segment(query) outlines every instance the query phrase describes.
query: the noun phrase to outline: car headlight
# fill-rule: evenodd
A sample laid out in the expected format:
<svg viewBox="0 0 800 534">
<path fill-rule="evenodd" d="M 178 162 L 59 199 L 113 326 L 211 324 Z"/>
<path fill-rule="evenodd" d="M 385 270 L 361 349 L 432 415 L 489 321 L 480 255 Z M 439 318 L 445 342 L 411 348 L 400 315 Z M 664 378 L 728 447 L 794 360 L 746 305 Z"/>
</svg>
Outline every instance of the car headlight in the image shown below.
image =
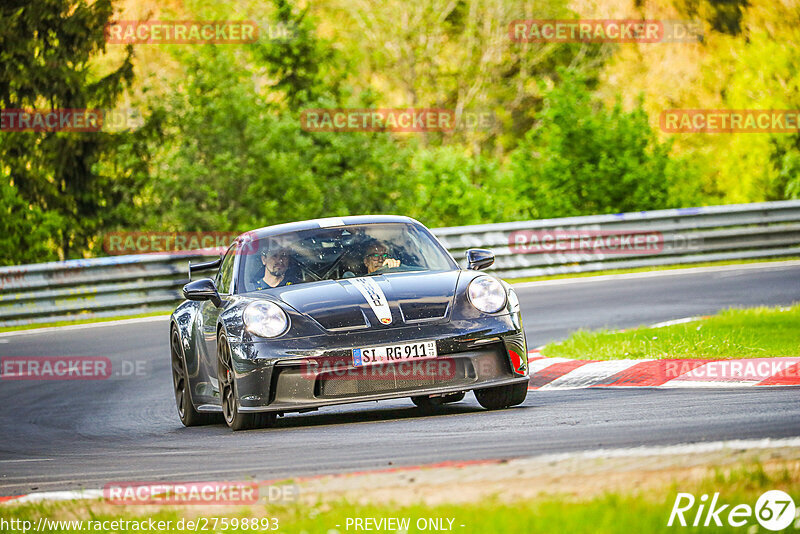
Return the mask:
<svg viewBox="0 0 800 534">
<path fill-rule="evenodd" d="M 506 293 L 502 284 L 495 278 L 488 276 L 481 276 L 474 279 L 470 284 L 467 291 L 469 300 L 474 307 L 483 312 L 488 313 L 494 313 L 502 309 L 506 304 Z"/>
<path fill-rule="evenodd" d="M 251 333 L 257 336 L 268 338 L 279 336 L 287 330 L 289 322 L 286 314 L 282 308 L 273 302 L 264 301 L 250 303 L 245 309 L 243 314 L 243 318 L 246 329 Z"/>
</svg>

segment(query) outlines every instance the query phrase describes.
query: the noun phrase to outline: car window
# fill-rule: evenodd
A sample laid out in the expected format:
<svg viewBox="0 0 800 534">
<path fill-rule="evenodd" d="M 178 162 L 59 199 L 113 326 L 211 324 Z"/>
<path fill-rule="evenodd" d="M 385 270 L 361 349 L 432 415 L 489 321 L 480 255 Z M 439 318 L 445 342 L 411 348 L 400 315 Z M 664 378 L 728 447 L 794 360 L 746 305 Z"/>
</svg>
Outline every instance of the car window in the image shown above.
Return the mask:
<svg viewBox="0 0 800 534">
<path fill-rule="evenodd" d="M 233 275 L 233 269 L 236 249 L 237 245 L 235 244 L 230 247 L 223 260 L 220 267 L 215 281 L 218 291 L 223 294 L 229 294 L 231 291 L 231 287 Z"/>
<path fill-rule="evenodd" d="M 450 256 L 422 226 L 408 223 L 373 223 L 367 224 L 312 229 L 286 234 L 273 235 L 259 239 L 248 245 L 252 252 L 241 255 L 240 279 L 244 281 L 244 292 L 256 289 L 258 279 L 265 275 L 264 257 L 269 258 L 273 254 L 280 254 L 288 257 L 288 261 L 272 274 L 279 276 L 282 285 L 297 284 L 322 280 L 334 280 L 407 271 L 432 271 L 449 270 L 458 268 Z M 268 261 L 267 267 L 272 268 L 273 264 Z"/>
</svg>

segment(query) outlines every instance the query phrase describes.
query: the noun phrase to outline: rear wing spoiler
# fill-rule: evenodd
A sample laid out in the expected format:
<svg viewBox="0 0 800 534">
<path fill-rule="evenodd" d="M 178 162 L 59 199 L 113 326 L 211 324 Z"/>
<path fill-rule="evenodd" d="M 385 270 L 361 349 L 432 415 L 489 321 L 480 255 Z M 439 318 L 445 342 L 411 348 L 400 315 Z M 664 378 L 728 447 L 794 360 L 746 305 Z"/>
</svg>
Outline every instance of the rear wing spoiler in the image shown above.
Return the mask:
<svg viewBox="0 0 800 534">
<path fill-rule="evenodd" d="M 222 259 L 221 257 L 214 260 L 199 263 L 195 263 L 189 262 L 189 280 L 191 281 L 192 277 L 192 273 L 197 272 L 208 270 L 217 269 L 221 263 Z"/>
</svg>

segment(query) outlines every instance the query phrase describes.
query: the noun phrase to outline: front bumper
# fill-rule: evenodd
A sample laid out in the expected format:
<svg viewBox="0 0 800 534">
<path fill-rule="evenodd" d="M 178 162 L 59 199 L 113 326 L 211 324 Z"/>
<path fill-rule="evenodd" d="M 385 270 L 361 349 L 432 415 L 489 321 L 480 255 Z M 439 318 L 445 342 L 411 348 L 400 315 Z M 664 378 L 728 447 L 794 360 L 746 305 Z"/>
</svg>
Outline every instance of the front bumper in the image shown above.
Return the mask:
<svg viewBox="0 0 800 534">
<path fill-rule="evenodd" d="M 464 325 L 453 324 L 398 328 L 379 332 L 362 332 L 265 343 L 231 344 L 240 408 L 240 412 L 295 412 L 331 405 L 425 395 L 436 395 L 518 383 L 528 381 L 525 339 L 518 317 L 507 315 L 481 322 L 482 329 L 465 333 Z M 363 367 L 353 367 L 352 348 L 407 342 L 417 340 L 436 340 L 438 357 L 434 359 Z"/>
</svg>

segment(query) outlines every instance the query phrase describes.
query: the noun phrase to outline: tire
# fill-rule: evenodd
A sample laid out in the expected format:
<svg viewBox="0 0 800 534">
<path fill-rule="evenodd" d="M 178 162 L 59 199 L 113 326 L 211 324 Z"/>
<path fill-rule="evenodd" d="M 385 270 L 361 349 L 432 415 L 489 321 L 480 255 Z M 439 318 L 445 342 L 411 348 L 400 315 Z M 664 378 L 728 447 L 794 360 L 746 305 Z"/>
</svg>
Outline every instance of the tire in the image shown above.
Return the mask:
<svg viewBox="0 0 800 534">
<path fill-rule="evenodd" d="M 460 392 L 456 393 L 450 394 L 438 397 L 420 396 L 411 397 L 412 402 L 418 407 L 424 409 L 431 409 L 446 404 L 457 402 L 463 400 L 465 396 L 465 392 Z"/>
<path fill-rule="evenodd" d="M 277 413 L 243 413 L 239 411 L 239 404 L 235 378 L 232 368 L 230 348 L 225 335 L 221 331 L 218 337 L 218 375 L 220 398 L 225 422 L 233 431 L 246 430 L 271 426 L 277 418 Z"/>
<path fill-rule="evenodd" d="M 172 369 L 173 391 L 175 395 L 177 411 L 182 424 L 187 427 L 205 425 L 221 422 L 219 415 L 211 413 L 201 413 L 196 410 L 191 399 L 191 389 L 185 362 L 185 356 L 177 329 L 172 328 L 170 338 L 171 365 Z"/>
<path fill-rule="evenodd" d="M 475 396 L 480 405 L 489 410 L 501 409 L 521 404 L 525 399 L 527 395 L 528 382 L 522 383 L 483 389 L 474 390 Z"/>
</svg>

